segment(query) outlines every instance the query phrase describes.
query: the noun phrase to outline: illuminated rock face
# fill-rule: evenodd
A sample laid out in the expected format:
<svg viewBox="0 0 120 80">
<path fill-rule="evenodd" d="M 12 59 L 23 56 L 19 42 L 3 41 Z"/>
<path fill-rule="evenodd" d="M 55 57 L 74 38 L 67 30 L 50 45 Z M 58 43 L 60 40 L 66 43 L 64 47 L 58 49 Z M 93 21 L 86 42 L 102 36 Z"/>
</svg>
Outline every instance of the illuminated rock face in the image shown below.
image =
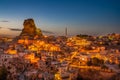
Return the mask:
<svg viewBox="0 0 120 80">
<path fill-rule="evenodd" d="M 20 35 L 21 36 L 25 36 L 23 35 L 27 36 L 25 35 L 30 36 L 36 36 L 34 35 L 42 36 L 42 33 L 40 29 L 37 29 L 36 25 L 35 24 L 33 19 L 26 19 L 23 24 L 24 27 Z"/>
</svg>

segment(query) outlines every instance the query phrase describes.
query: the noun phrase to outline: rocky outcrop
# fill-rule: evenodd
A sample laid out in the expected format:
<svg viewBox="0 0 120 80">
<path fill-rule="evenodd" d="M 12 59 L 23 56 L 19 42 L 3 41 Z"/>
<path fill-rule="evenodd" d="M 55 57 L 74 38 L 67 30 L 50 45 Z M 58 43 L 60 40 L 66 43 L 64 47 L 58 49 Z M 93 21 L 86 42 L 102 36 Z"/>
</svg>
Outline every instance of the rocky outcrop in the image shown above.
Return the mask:
<svg viewBox="0 0 120 80">
<path fill-rule="evenodd" d="M 28 19 L 24 20 L 23 26 L 25 27 L 23 28 L 21 33 L 20 36 L 29 36 L 33 37 L 37 35 L 40 36 L 42 36 L 42 33 L 40 29 L 37 29 L 36 25 L 35 24 L 33 19 Z"/>
</svg>

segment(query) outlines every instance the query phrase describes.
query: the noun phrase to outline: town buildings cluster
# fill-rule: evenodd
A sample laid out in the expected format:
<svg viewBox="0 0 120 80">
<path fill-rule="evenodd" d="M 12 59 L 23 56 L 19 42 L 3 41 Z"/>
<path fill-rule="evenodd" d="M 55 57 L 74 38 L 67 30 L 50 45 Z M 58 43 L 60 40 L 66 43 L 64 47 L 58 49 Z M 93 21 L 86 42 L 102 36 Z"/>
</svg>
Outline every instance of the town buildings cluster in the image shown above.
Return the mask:
<svg viewBox="0 0 120 80">
<path fill-rule="evenodd" d="M 0 64 L 1 68 L 3 66 L 7 69 L 8 73 L 7 79 L 12 80 L 33 80 L 38 79 L 38 80 L 42 79 L 49 80 L 77 80 L 79 69 L 93 69 L 108 73 L 120 73 L 120 47 L 119 43 L 120 38 L 120 34 L 111 34 L 111 35 L 95 37 L 90 36 L 84 37 L 79 36 L 69 37 L 60 36 L 60 37 L 49 36 L 45 36 L 41 38 L 34 39 L 18 39 L 17 41 L 13 39 L 14 40 L 7 38 L 1 38 L 0 49 Z"/>
<path fill-rule="evenodd" d="M 35 27 L 31 30 L 29 35 L 29 31 L 25 30 L 28 29 L 30 25 L 31 28 L 30 21 L 33 26 L 34 21 L 30 19 L 24 22 L 25 27 L 27 24 L 27 28 L 24 28 L 22 33 L 21 35 L 15 38 L 11 39 L 12 38 L 1 37 L 0 40 L 0 73 L 3 72 L 3 67 L 4 69 L 4 75 L 6 71 L 6 76 L 7 80 L 85 80 L 83 79 L 90 80 L 108 80 L 113 79 L 120 80 L 119 73 L 120 75 L 120 34 L 111 34 L 103 36 L 99 36 L 79 35 L 70 37 L 62 36 L 54 37 L 56 36 L 46 36 L 42 35 L 41 31 L 39 29 L 38 33 L 33 29 L 37 29 Z M 40 33 L 40 36 L 36 34 Z M 35 35 L 31 34 L 34 33 L 35 31 Z"/>
</svg>

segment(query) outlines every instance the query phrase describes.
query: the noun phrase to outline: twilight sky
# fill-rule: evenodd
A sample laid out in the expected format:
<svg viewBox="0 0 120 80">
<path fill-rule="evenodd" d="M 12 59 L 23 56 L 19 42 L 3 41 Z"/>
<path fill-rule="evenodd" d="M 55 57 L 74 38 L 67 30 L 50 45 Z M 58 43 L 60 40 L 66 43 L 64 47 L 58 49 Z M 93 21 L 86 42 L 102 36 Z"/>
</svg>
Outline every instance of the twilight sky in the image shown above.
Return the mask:
<svg viewBox="0 0 120 80">
<path fill-rule="evenodd" d="M 91 35 L 104 34 L 111 33 L 113 32 L 120 33 L 119 26 L 120 28 L 120 0 L 0 0 L 0 34 L 17 35 L 21 32 L 19 31 L 14 31 L 7 28 L 23 29 L 23 23 L 24 19 L 31 18 L 33 18 L 35 21 L 37 27 L 41 28 L 45 32 L 49 34 L 51 34 L 48 32 L 52 32 L 55 33 L 50 35 L 64 35 L 65 27 L 69 28 L 68 29 L 68 33 L 69 35 L 84 34 L 93 34 Z"/>
</svg>

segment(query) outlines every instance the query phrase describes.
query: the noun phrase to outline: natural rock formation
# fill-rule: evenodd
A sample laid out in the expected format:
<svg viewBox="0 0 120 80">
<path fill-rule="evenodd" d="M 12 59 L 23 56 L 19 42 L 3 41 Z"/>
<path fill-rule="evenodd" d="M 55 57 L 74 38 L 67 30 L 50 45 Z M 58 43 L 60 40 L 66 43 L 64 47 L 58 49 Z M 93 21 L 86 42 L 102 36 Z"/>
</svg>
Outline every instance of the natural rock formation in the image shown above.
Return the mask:
<svg viewBox="0 0 120 80">
<path fill-rule="evenodd" d="M 42 36 L 42 33 L 40 29 L 37 29 L 37 28 L 35 24 L 33 19 L 26 19 L 23 24 L 24 27 L 20 35 L 21 36 L 32 36 L 33 37 L 37 35 L 40 36 Z"/>
</svg>

